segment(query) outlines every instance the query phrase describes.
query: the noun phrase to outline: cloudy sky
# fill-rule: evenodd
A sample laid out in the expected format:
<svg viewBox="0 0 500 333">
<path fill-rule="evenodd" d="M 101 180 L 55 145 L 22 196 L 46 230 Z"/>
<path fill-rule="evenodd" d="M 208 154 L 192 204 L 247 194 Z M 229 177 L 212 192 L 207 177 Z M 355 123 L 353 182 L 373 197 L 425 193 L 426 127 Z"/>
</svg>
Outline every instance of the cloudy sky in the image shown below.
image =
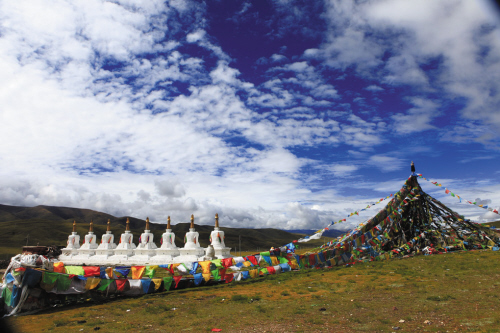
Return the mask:
<svg viewBox="0 0 500 333">
<path fill-rule="evenodd" d="M 0 203 L 25 206 L 50 205 L 90 208 L 119 216 L 128 215 L 163 223 L 170 214 L 173 223 L 186 222 L 193 213 L 198 224 L 212 224 L 214 213 L 219 212 L 223 227 L 321 228 L 385 196 L 397 192 L 410 173 L 410 161 L 415 161 L 419 173 L 468 200 L 478 200 L 500 209 L 500 27 L 499 12 L 493 2 L 464 0 L 374 1 L 213 0 L 209 1 L 61 0 L 0 0 Z M 499 217 L 451 197 L 422 179 L 422 188 L 460 213 L 481 222 Z M 349 228 L 379 211 L 376 207 L 338 227 Z"/>
</svg>

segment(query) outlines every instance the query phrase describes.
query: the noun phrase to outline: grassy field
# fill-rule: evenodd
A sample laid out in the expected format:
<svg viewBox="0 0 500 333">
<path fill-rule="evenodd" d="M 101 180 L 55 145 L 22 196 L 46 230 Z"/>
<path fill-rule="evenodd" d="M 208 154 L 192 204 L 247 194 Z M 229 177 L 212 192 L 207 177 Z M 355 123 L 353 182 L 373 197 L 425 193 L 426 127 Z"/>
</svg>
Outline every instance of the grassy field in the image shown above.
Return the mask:
<svg viewBox="0 0 500 333">
<path fill-rule="evenodd" d="M 224 332 L 376 332 L 498 332 L 500 328 L 500 276 L 499 253 L 490 251 L 465 252 L 358 264 L 352 267 L 297 271 L 243 282 L 173 291 L 133 298 L 121 298 L 102 304 L 86 303 L 80 306 L 50 309 L 33 315 L 24 315 L 6 319 L 6 323 L 15 332 L 85 332 L 97 330 L 105 332 L 143 331 L 160 332 L 208 332 L 217 327 Z"/>
</svg>

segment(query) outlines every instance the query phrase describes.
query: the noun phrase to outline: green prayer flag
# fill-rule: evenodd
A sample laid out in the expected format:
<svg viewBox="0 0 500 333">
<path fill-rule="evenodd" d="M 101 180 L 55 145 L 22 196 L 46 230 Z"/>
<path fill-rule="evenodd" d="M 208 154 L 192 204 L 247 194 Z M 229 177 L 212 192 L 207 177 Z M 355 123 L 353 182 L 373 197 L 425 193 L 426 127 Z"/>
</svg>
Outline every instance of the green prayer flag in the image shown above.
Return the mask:
<svg viewBox="0 0 500 333">
<path fill-rule="evenodd" d="M 164 285 L 164 289 L 168 291 L 170 288 L 173 281 L 173 277 L 164 277 L 163 279 Z"/>
<path fill-rule="evenodd" d="M 99 286 L 97 289 L 97 290 L 102 291 L 106 291 L 110 284 L 114 282 L 114 280 L 112 279 L 101 279 Z"/>
<path fill-rule="evenodd" d="M 266 256 L 270 257 L 271 255 L 269 251 L 265 252 L 261 252 L 260 255 L 262 256 Z"/>
<path fill-rule="evenodd" d="M 44 272 L 42 276 L 42 282 L 48 284 L 52 284 L 56 283 L 57 279 L 60 274 L 58 273 Z"/>
<path fill-rule="evenodd" d="M 148 266 L 147 265 L 144 273 L 144 275 L 145 275 L 149 277 L 149 278 L 153 278 L 155 273 L 155 268 Z"/>
<path fill-rule="evenodd" d="M 221 261 L 221 259 L 214 259 L 216 260 L 211 260 L 212 263 L 216 265 L 217 268 L 223 268 Z"/>
<path fill-rule="evenodd" d="M 212 275 L 215 278 L 213 279 L 218 281 L 220 280 L 220 276 L 219 271 L 220 270 L 216 269 L 211 271 Z"/>
<path fill-rule="evenodd" d="M 280 256 L 277 257 L 280 263 L 288 263 L 288 259 Z"/>
<path fill-rule="evenodd" d="M 6 305 L 11 306 L 11 302 L 12 294 L 11 290 L 7 287 L 6 286 L 3 290 L 2 295 L 3 300 Z"/>
<path fill-rule="evenodd" d="M 85 272 L 82 266 L 64 266 L 66 274 L 71 274 L 80 276 L 84 276 L 85 274 Z"/>
<path fill-rule="evenodd" d="M 40 283 L 40 287 L 46 291 L 48 292 L 53 289 L 56 284 L 58 277 L 60 274 L 59 273 L 45 272 L 42 275 L 42 279 Z"/>
<path fill-rule="evenodd" d="M 57 279 L 57 290 L 60 291 L 64 291 L 68 290 L 71 284 L 71 280 L 68 275 L 62 274 L 58 274 Z"/>
</svg>

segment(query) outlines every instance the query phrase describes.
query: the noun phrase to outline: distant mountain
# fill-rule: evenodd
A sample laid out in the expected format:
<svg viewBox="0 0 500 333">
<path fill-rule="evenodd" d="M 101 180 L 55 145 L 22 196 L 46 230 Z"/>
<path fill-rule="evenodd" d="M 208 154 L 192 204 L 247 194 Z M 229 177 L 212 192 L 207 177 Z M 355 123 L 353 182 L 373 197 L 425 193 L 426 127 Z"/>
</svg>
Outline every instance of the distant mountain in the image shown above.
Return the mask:
<svg viewBox="0 0 500 333">
<path fill-rule="evenodd" d="M 68 235 L 71 233 L 73 220 L 77 221 L 77 231 L 83 241 L 84 236 L 88 231 L 90 219 L 94 221 L 94 230 L 99 242 L 101 235 L 105 233 L 108 218 L 111 222 L 111 230 L 115 237 L 115 244 L 119 239 L 120 235 L 125 229 L 127 217 L 115 217 L 109 214 L 86 209 L 48 206 L 24 207 L 0 205 L 0 255 L 14 254 L 19 253 L 23 245 L 66 245 Z M 270 247 L 282 246 L 301 237 L 288 231 L 276 229 L 254 229 L 221 227 L 220 229 L 225 232 L 225 244 L 234 250 L 239 248 L 240 235 L 242 251 L 267 251 Z M 209 243 L 210 233 L 215 226 L 194 224 L 199 236 L 200 245 L 205 248 Z M 171 227 L 176 236 L 176 245 L 182 247 L 184 243 L 184 235 L 189 230 L 190 223 L 178 223 Z M 134 242 L 137 244 L 140 235 L 145 227 L 145 220 L 129 217 L 131 230 L 134 235 Z M 154 236 L 155 243 L 160 246 L 161 234 L 166 230 L 166 224 L 150 223 L 150 229 Z"/>
<path fill-rule="evenodd" d="M 294 229 L 292 230 L 285 230 L 288 231 L 288 232 L 298 234 L 310 236 L 314 234 L 317 230 L 318 229 Z M 344 232 L 346 231 L 342 231 L 334 229 L 329 229 L 331 230 L 326 230 L 323 234 L 324 237 L 329 237 L 336 238 L 346 233 Z"/>
</svg>

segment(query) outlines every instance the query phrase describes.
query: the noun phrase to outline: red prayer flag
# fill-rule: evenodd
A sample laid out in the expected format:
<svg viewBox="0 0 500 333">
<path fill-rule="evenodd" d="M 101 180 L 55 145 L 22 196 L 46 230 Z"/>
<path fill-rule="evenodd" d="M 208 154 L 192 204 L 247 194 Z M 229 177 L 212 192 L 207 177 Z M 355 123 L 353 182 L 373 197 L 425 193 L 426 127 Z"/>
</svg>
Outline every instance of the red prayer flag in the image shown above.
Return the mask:
<svg viewBox="0 0 500 333">
<path fill-rule="evenodd" d="M 226 273 L 226 269 L 220 269 L 219 271 L 220 279 L 221 281 L 225 279 Z"/>
<path fill-rule="evenodd" d="M 249 260 L 253 265 L 258 265 L 258 263 L 255 257 L 256 256 L 250 255 L 252 256 L 248 256 L 246 257 L 248 261 Z"/>
<path fill-rule="evenodd" d="M 315 258 L 315 254 L 310 254 L 309 257 L 309 262 L 310 266 L 314 266 L 316 262 Z M 274 268 L 273 269 L 274 271 Z"/>
<path fill-rule="evenodd" d="M 175 282 L 175 288 L 177 288 L 180 281 L 182 277 L 181 275 L 177 276 L 173 276 L 173 278 Z"/>
<path fill-rule="evenodd" d="M 82 267 L 84 271 L 84 276 L 87 277 L 100 276 L 100 267 L 96 266 L 82 266 Z"/>
<path fill-rule="evenodd" d="M 125 290 L 126 283 L 128 282 L 128 279 L 117 279 L 116 278 L 115 283 L 116 281 L 117 291 L 121 292 Z"/>
<path fill-rule="evenodd" d="M 273 266 L 269 266 L 268 268 L 267 266 L 267 269 L 270 275 L 271 274 L 276 274 L 275 268 Z"/>
<path fill-rule="evenodd" d="M 226 268 L 232 266 L 233 260 L 232 258 L 226 258 L 221 260 L 222 266 Z"/>
<path fill-rule="evenodd" d="M 234 273 L 227 273 L 229 274 L 225 274 L 225 283 L 229 283 L 233 281 L 234 275 Z"/>
</svg>

